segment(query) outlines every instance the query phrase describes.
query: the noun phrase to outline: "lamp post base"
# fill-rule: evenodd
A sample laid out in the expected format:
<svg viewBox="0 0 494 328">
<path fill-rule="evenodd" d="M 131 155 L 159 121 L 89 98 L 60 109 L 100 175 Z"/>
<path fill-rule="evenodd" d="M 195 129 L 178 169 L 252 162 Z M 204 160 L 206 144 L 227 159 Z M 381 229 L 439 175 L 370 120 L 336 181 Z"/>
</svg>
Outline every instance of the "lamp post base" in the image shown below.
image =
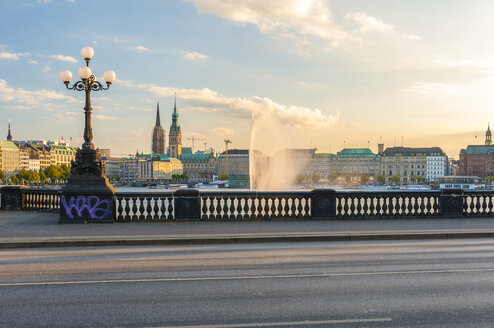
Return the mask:
<svg viewBox="0 0 494 328">
<path fill-rule="evenodd" d="M 115 208 L 114 195 L 116 191 L 110 183 L 105 175 L 105 168 L 97 151 L 93 149 L 83 148 L 77 151 L 76 160 L 72 163 L 71 174 L 66 185 L 62 190 L 60 196 L 60 202 L 59 223 L 113 223 L 115 220 Z"/>
</svg>

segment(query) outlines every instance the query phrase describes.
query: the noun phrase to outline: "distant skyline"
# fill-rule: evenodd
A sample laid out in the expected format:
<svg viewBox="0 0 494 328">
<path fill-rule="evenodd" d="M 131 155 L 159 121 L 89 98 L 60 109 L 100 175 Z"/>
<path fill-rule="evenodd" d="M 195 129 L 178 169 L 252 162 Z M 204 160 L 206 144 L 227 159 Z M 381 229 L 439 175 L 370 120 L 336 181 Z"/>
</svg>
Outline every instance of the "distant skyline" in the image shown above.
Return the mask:
<svg viewBox="0 0 494 328">
<path fill-rule="evenodd" d="M 117 80 L 108 92 L 93 93 L 93 129 L 96 147 L 110 148 L 116 156 L 151 150 L 151 140 L 155 119 L 156 102 L 160 101 L 161 123 L 168 136 L 175 91 L 185 147 L 191 147 L 190 137 L 207 138 L 208 145 L 220 151 L 224 150 L 224 139 L 233 140 L 232 148 L 248 148 L 251 118 L 268 113 L 283 131 L 285 146 L 302 148 L 315 147 L 322 152 L 336 152 L 345 147 L 370 147 L 375 152 L 381 136 L 386 147 L 400 144 L 403 135 L 405 146 L 439 146 L 450 156 L 458 157 L 459 150 L 470 144 L 483 144 L 487 122 L 494 122 L 494 21 L 490 15 L 494 10 L 494 2 L 486 0 L 462 0 L 440 1 L 412 0 L 395 1 L 331 0 L 237 0 L 116 1 L 70 0 L 0 1 L 0 108 L 0 133 L 5 140 L 10 118 L 14 140 L 73 138 L 73 145 L 80 146 L 83 129 L 83 93 L 65 90 L 57 75 L 62 69 L 70 69 L 76 80 L 78 67 L 84 65 L 79 49 L 89 44 L 95 51 L 91 66 L 96 76 L 101 77 L 107 68 L 116 71 Z M 196 143 L 196 148 L 204 148 L 204 143 Z M 271 137 L 266 129 L 262 138 Z"/>
</svg>

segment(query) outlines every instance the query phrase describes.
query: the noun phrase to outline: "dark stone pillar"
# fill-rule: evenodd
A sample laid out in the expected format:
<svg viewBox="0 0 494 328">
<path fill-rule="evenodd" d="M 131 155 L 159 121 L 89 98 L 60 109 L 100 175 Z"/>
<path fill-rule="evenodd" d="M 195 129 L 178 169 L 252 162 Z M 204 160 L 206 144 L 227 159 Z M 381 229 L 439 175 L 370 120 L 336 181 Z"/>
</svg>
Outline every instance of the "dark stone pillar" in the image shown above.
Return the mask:
<svg viewBox="0 0 494 328">
<path fill-rule="evenodd" d="M 26 188 L 23 186 L 6 186 L 1 188 L 1 210 L 7 210 L 11 209 L 18 210 L 22 209 L 22 198 L 21 189 Z"/>
<path fill-rule="evenodd" d="M 109 182 L 105 174 L 105 166 L 100 159 L 100 155 L 98 151 L 89 147 L 84 147 L 85 143 L 82 149 L 79 149 L 76 155 L 76 160 L 72 162 L 71 171 L 71 175 L 68 180 L 67 185 L 63 187 L 60 196 L 60 202 L 59 223 L 114 223 L 116 215 L 114 194 L 116 192 Z"/>
<path fill-rule="evenodd" d="M 440 195 L 439 206 L 441 216 L 463 216 L 463 189 L 444 189 Z"/>
<path fill-rule="evenodd" d="M 115 203 L 114 194 L 111 192 L 92 192 L 85 190 L 79 191 L 62 191 L 60 195 L 60 203 L 59 222 L 60 224 L 73 223 L 113 223 L 115 220 Z"/>
<path fill-rule="evenodd" d="M 329 189 L 316 189 L 312 191 L 311 198 L 311 218 L 322 218 L 327 219 L 332 218 L 336 218 L 336 194 L 335 190 Z"/>
<path fill-rule="evenodd" d="M 174 199 L 175 219 L 201 219 L 201 204 L 200 194 L 198 190 L 194 189 L 180 189 L 174 192 Z"/>
</svg>

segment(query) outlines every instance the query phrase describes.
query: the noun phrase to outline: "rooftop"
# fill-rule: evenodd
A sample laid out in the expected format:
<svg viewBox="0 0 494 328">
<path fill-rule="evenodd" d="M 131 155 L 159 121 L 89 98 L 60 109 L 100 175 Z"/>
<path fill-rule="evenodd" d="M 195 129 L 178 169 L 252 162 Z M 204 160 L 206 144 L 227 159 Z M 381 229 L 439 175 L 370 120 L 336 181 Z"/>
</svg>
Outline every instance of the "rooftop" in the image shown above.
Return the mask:
<svg viewBox="0 0 494 328">
<path fill-rule="evenodd" d="M 463 154 L 494 154 L 494 145 L 468 145 L 466 149 L 461 149 L 460 153 Z"/>
<path fill-rule="evenodd" d="M 374 153 L 368 148 L 344 148 L 342 151 L 338 152 L 336 156 L 339 157 L 365 157 L 374 158 L 378 156 L 378 155 Z"/>
<path fill-rule="evenodd" d="M 447 156 L 442 149 L 438 147 L 420 147 L 416 148 L 408 147 L 390 147 L 386 148 L 383 154 L 385 156 L 393 156 L 397 155 L 406 156 L 435 156 L 433 155 L 442 156 Z"/>
<path fill-rule="evenodd" d="M 10 141 L 2 140 L 0 140 L 0 148 L 19 149 L 18 148 L 14 142 Z"/>
</svg>

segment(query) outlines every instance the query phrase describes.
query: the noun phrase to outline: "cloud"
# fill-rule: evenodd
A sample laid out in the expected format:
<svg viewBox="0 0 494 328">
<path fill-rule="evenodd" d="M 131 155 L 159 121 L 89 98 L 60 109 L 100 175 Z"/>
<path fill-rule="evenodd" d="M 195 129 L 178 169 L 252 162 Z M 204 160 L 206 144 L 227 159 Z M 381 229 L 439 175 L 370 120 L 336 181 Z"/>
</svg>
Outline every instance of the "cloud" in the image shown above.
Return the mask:
<svg viewBox="0 0 494 328">
<path fill-rule="evenodd" d="M 336 23 L 326 1 L 322 0 L 271 0 L 267 1 L 256 0 L 231 1 L 227 0 L 187 0 L 194 3 L 197 11 L 202 14 L 213 14 L 241 24 L 254 24 L 262 34 L 268 34 L 275 38 L 295 40 L 295 50 L 303 55 L 311 54 L 303 49 L 302 44 L 308 44 L 308 37 L 330 40 L 329 46 L 334 48 L 349 43 L 362 41 L 362 34 L 368 32 L 376 32 L 384 35 L 402 38 L 410 40 L 421 40 L 418 36 L 397 31 L 393 25 L 387 23 L 376 17 L 360 12 L 350 12 L 344 16 L 345 20 L 340 24 Z M 349 28 L 347 23 L 357 24 L 359 28 L 355 31 Z"/>
<path fill-rule="evenodd" d="M 252 115 L 268 113 L 277 117 L 280 123 L 287 126 L 298 127 L 309 127 L 312 129 L 324 129 L 335 124 L 340 118 L 339 111 L 334 115 L 326 115 L 319 109 L 310 109 L 306 107 L 280 104 L 268 98 L 255 96 L 239 98 L 227 97 L 207 88 L 199 89 L 181 89 L 172 87 L 149 84 L 141 84 L 125 80 L 118 80 L 122 85 L 134 88 L 134 87 L 145 89 L 152 93 L 157 97 L 165 97 L 172 96 L 177 93 L 178 101 L 184 101 L 193 108 L 198 107 L 202 110 L 210 108 L 219 114 L 242 119 L 250 120 Z"/>
<path fill-rule="evenodd" d="M 30 59 L 28 62 L 31 64 L 38 64 L 38 61 L 34 60 L 35 59 Z"/>
<path fill-rule="evenodd" d="M 49 90 L 44 89 L 40 90 L 32 91 L 19 88 L 14 88 L 8 85 L 6 81 L 0 78 L 0 101 L 7 102 L 13 102 L 21 104 L 28 105 L 37 106 L 47 101 L 61 100 L 73 102 L 77 101 L 75 98 L 56 92 Z"/>
<path fill-rule="evenodd" d="M 457 87 L 444 83 L 437 83 L 419 82 L 415 82 L 409 87 L 401 90 L 403 91 L 417 94 L 428 95 L 439 95 L 443 96 L 455 94 L 458 90 Z"/>
<path fill-rule="evenodd" d="M 195 51 L 191 52 L 189 52 L 184 54 L 184 58 L 188 59 L 189 60 L 204 60 L 208 58 L 209 57 L 205 55 Z"/>
<path fill-rule="evenodd" d="M 321 38 L 335 40 L 348 39 L 350 35 L 333 22 L 331 11 L 323 0 L 296 0 L 292 1 L 280 0 L 261 1 L 257 0 L 245 0 L 241 2 L 218 0 L 188 0 L 194 3 L 198 12 L 205 14 L 214 14 L 229 20 L 240 23 L 248 23 L 257 26 L 261 33 L 266 33 L 274 34 L 279 37 L 286 37 L 294 34 L 315 36 Z"/>
<path fill-rule="evenodd" d="M 79 61 L 75 58 L 70 56 L 60 55 L 51 55 L 51 58 L 53 58 L 60 61 L 64 61 L 69 62 L 76 63 Z"/>
<path fill-rule="evenodd" d="M 51 70 L 52 69 L 48 66 L 44 66 L 41 71 L 42 72 L 47 72 Z"/>
<path fill-rule="evenodd" d="M 149 52 L 153 51 L 149 48 L 142 46 L 134 46 L 136 47 L 132 47 L 129 49 L 134 50 L 140 52 Z"/>
<path fill-rule="evenodd" d="M 420 40 L 420 37 L 415 35 L 402 33 L 397 31 L 393 25 L 385 23 L 380 19 L 376 17 L 368 15 L 364 13 L 360 12 L 350 12 L 343 17 L 348 21 L 352 22 L 358 25 L 360 32 L 376 32 L 390 35 L 394 35 L 412 40 Z"/>
<path fill-rule="evenodd" d="M 22 57 L 26 57 L 31 55 L 30 54 L 29 52 L 19 53 L 13 53 L 5 51 L 1 51 L 3 52 L 0 52 L 0 58 L 7 59 L 12 59 L 17 60 Z"/>
</svg>

